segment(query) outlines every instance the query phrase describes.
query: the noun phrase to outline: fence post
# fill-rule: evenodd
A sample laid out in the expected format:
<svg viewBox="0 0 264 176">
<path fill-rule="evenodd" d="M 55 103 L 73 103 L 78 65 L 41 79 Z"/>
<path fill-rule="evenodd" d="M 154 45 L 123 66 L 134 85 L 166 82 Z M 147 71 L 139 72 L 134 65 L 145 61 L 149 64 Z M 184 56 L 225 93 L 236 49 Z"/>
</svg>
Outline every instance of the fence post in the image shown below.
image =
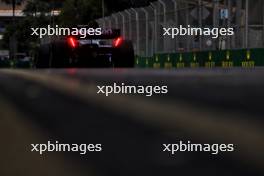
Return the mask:
<svg viewBox="0 0 264 176">
<path fill-rule="evenodd" d="M 132 28 L 131 21 L 132 23 L 131 19 L 131 15 L 129 11 L 127 10 L 124 11 L 126 14 L 127 12 L 128 18 L 129 23 L 128 21 L 129 27 L 129 39 L 132 40 Z"/>
<path fill-rule="evenodd" d="M 189 6 L 188 2 L 186 2 L 186 6 L 187 6 L 185 11 L 186 19 L 186 28 L 188 26 L 190 21 L 189 17 L 189 13 L 190 9 L 189 11 Z M 186 35 L 186 49 L 189 53 L 190 49 L 190 36 Z"/>
<path fill-rule="evenodd" d="M 146 44 L 145 47 L 146 45 L 145 55 L 147 56 L 151 55 L 149 53 L 149 32 L 148 34 L 149 28 L 148 24 L 149 20 L 149 15 L 146 9 L 145 8 L 141 8 L 141 10 L 145 13 L 146 25 L 145 27 L 146 31 L 145 29 L 146 37 L 146 42 L 145 40 Z"/>
<path fill-rule="evenodd" d="M 263 17 L 262 26 L 263 24 L 263 28 L 262 31 L 263 29 L 262 40 L 262 46 L 264 46 L 264 19 Z M 262 9 L 263 9 L 262 16 L 264 16 L 264 4 L 263 2 Z"/>
<path fill-rule="evenodd" d="M 236 14 L 236 21 L 237 25 L 236 29 L 235 42 L 235 47 L 236 49 L 244 47 L 243 43 L 244 39 L 243 41 L 244 36 L 242 34 L 242 19 L 241 21 L 242 13 L 242 0 L 237 0 L 236 3 L 236 9 L 237 7 Z"/>
<path fill-rule="evenodd" d="M 213 8 L 213 26 L 217 28 L 219 27 L 219 1 L 214 1 Z M 219 40 L 214 39 L 213 46 L 214 49 L 218 48 L 219 43 L 216 42 Z"/>
<path fill-rule="evenodd" d="M 103 23 L 103 27 L 105 30 L 106 26 L 106 23 L 105 18 L 102 19 Z"/>
<path fill-rule="evenodd" d="M 167 10 L 166 3 L 162 0 L 158 0 L 158 1 L 163 7 L 163 27 L 165 28 L 167 24 L 165 23 L 167 23 L 166 18 L 167 11 L 166 8 Z M 167 50 L 167 41 L 164 37 L 163 39 L 163 52 L 166 52 Z"/>
<path fill-rule="evenodd" d="M 117 28 L 118 19 L 117 19 L 115 14 L 113 14 L 112 13 L 111 18 L 114 19 L 114 24 L 112 28 Z"/>
<path fill-rule="evenodd" d="M 126 39 L 127 37 L 125 27 L 125 17 L 121 12 L 117 13 L 122 17 L 122 34 Z"/>
<path fill-rule="evenodd" d="M 202 5 L 202 0 L 199 0 L 198 3 L 198 14 L 199 24 L 199 28 L 202 28 L 203 27 L 202 20 L 202 7 L 203 3 Z M 202 42 L 203 38 L 200 34 L 199 37 L 199 50 L 203 49 L 202 48 Z"/>
<path fill-rule="evenodd" d="M 178 27 L 178 5 L 176 0 L 172 0 L 172 1 L 174 5 L 174 14 L 175 26 Z M 178 38 L 177 37 L 173 40 L 175 40 L 175 47 L 174 51 L 175 53 L 178 49 Z"/>
<path fill-rule="evenodd" d="M 157 51 L 157 40 L 158 42 L 157 37 L 158 37 L 157 30 L 157 24 L 158 26 L 157 22 L 158 24 L 157 19 L 157 9 L 154 3 L 150 3 L 150 7 L 153 9 L 154 13 L 154 28 L 153 43 L 154 41 L 153 48 L 153 52 L 151 53 L 156 53 Z"/>
<path fill-rule="evenodd" d="M 101 28 L 102 26 L 103 19 L 101 18 L 99 19 L 96 20 L 96 21 Z"/>
<path fill-rule="evenodd" d="M 228 3 L 227 7 L 228 5 L 228 17 L 227 21 L 228 19 L 227 24 L 228 29 L 231 25 L 231 22 L 232 18 L 231 20 L 232 15 L 231 17 L 232 13 L 232 9 L 231 5 L 232 5 L 230 0 L 228 0 L 227 4 Z M 227 36 L 227 49 L 231 49 L 231 36 Z"/>
<path fill-rule="evenodd" d="M 130 9 L 136 14 L 136 54 L 139 55 L 140 53 L 139 54 L 140 50 L 140 43 L 139 38 L 140 40 L 139 27 L 139 16 L 137 11 L 133 8 Z"/>
<path fill-rule="evenodd" d="M 249 1 L 247 0 L 245 0 L 245 48 L 248 48 L 248 41 L 249 27 L 249 17 L 248 19 L 249 13 Z"/>
<path fill-rule="evenodd" d="M 120 27 L 117 26 L 119 26 L 118 23 L 118 19 L 116 15 L 117 14 L 112 14 L 112 16 L 115 22 L 115 27 L 116 29 Z"/>
<path fill-rule="evenodd" d="M 106 17 L 106 18 L 108 22 L 108 28 L 112 29 L 110 28 L 112 28 L 112 23 L 110 15 L 109 17 Z"/>
</svg>

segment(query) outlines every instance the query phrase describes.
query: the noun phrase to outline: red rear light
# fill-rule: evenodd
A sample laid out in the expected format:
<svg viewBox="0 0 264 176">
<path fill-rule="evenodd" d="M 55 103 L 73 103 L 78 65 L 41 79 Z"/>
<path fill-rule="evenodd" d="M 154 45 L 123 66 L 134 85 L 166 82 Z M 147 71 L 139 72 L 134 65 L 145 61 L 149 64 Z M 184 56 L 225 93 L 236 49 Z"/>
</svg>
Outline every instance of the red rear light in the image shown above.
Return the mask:
<svg viewBox="0 0 264 176">
<path fill-rule="evenodd" d="M 123 40 L 123 38 L 121 37 L 117 37 L 119 38 L 115 39 L 113 43 L 114 47 L 118 47 L 122 44 Z"/>
<path fill-rule="evenodd" d="M 73 37 L 69 37 L 67 40 L 68 43 L 71 48 L 76 48 L 78 45 L 78 40 L 77 39 Z"/>
</svg>

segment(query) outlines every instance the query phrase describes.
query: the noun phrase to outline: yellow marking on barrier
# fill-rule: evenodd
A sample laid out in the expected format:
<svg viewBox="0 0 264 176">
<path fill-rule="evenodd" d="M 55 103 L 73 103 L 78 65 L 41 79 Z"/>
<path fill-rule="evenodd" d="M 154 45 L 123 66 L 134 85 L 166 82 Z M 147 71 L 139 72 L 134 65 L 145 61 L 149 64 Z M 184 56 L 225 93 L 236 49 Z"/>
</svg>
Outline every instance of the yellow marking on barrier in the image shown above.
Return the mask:
<svg viewBox="0 0 264 176">
<path fill-rule="evenodd" d="M 146 66 L 149 66 L 149 62 L 147 58 L 146 59 Z"/>
<path fill-rule="evenodd" d="M 159 62 L 159 57 L 157 55 L 155 58 L 156 63 L 157 62 Z"/>
<path fill-rule="evenodd" d="M 209 61 L 207 62 L 205 62 L 205 67 L 208 68 L 212 68 L 216 66 L 214 65 L 216 65 L 214 61 L 212 61 L 213 56 L 212 58 L 212 52 L 209 52 L 208 57 Z"/>
<path fill-rule="evenodd" d="M 230 61 L 223 61 L 222 63 L 222 67 L 225 68 L 230 68 L 234 66 L 234 62 Z"/>
<path fill-rule="evenodd" d="M 255 61 L 243 61 L 242 63 L 242 67 L 245 68 L 251 68 L 255 67 Z"/>
<path fill-rule="evenodd" d="M 169 63 L 170 61 L 170 55 L 168 53 L 167 60 Z"/>
<path fill-rule="evenodd" d="M 246 57 L 245 61 L 242 61 L 242 64 L 241 64 L 243 68 L 251 68 L 255 67 L 256 63 L 255 65 L 255 61 L 252 60 L 251 55 L 251 51 L 249 50 L 248 49 L 246 53 Z"/>
<path fill-rule="evenodd" d="M 196 68 L 200 66 L 200 65 L 197 61 L 197 57 L 196 53 L 193 53 L 193 62 L 190 63 L 190 67 L 192 68 Z"/>
<path fill-rule="evenodd" d="M 185 63 L 183 62 L 178 62 L 176 65 L 177 68 L 185 68 Z"/>
<path fill-rule="evenodd" d="M 210 62 L 206 62 L 205 65 L 206 68 L 214 68 L 216 64 L 214 63 L 216 62 L 211 61 Z"/>
<path fill-rule="evenodd" d="M 193 61 L 196 62 L 197 58 L 196 53 L 194 53 L 193 56 Z"/>
<path fill-rule="evenodd" d="M 184 61 L 183 60 L 183 57 L 181 53 L 180 55 L 180 62 Z"/>
<path fill-rule="evenodd" d="M 153 66 L 153 68 L 160 69 L 158 68 L 162 68 L 161 67 L 160 63 L 154 63 Z"/>
<path fill-rule="evenodd" d="M 159 58 L 157 54 L 155 57 L 155 62 L 157 63 L 153 63 L 153 68 L 159 69 L 160 67 L 161 69 L 161 64 L 159 62 Z"/>
<path fill-rule="evenodd" d="M 226 54 L 226 60 L 229 60 L 230 58 L 230 51 L 227 51 Z"/>
<path fill-rule="evenodd" d="M 173 66 L 171 62 L 165 62 L 164 64 L 164 68 L 169 69 L 173 68 Z"/>
<path fill-rule="evenodd" d="M 213 60 L 212 59 L 212 54 L 213 53 L 209 52 L 209 61 Z"/>
<path fill-rule="evenodd" d="M 251 58 L 251 54 L 250 50 L 247 50 L 247 52 L 246 56 L 247 60 L 250 60 Z"/>
<path fill-rule="evenodd" d="M 201 65 L 197 62 L 191 62 L 190 65 L 191 68 L 197 68 Z"/>
</svg>

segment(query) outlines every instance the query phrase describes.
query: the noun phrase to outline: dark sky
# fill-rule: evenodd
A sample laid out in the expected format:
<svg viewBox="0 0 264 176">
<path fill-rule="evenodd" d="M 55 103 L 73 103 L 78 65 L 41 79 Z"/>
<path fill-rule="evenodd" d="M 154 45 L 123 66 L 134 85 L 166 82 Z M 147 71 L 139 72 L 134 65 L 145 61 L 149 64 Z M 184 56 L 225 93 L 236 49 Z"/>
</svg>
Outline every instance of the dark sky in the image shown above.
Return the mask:
<svg viewBox="0 0 264 176">
<path fill-rule="evenodd" d="M 137 7 L 144 6 L 148 5 L 150 1 L 155 1 L 153 0 L 105 0 L 105 2 L 106 4 L 110 11 L 111 10 L 117 11 L 132 7 Z"/>
<path fill-rule="evenodd" d="M 148 5 L 150 1 L 156 1 L 154 0 L 104 0 L 106 5 L 110 11 L 117 11 L 132 7 L 138 7 Z M 66 0 L 64 0 L 54 0 L 56 2 L 62 2 Z M 53 0 L 46 0 L 46 1 L 48 1 L 52 2 Z M 97 0 L 100 1 L 102 0 Z M 44 2 L 45 0 L 43 0 Z"/>
</svg>

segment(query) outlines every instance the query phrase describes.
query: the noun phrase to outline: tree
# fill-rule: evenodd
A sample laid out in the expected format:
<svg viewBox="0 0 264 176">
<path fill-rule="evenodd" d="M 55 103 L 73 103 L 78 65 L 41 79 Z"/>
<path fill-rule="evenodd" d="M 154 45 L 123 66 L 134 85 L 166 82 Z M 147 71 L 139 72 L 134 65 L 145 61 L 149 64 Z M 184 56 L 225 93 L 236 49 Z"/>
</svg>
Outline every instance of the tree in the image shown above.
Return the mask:
<svg viewBox="0 0 264 176">
<path fill-rule="evenodd" d="M 66 1 L 63 6 L 60 17 L 60 21 L 62 25 L 70 26 L 74 25 L 83 24 L 87 24 L 99 17 L 100 17 L 101 13 L 101 2 L 97 0 L 66 0 Z"/>
<path fill-rule="evenodd" d="M 29 0 L 26 5 L 25 9 L 23 11 L 25 15 L 25 17 L 21 19 L 17 20 L 15 24 L 11 24 L 7 26 L 4 34 L 3 41 L 4 48 L 8 48 L 9 46 L 9 41 L 12 36 L 15 36 L 17 40 L 18 47 L 18 51 L 23 51 L 23 52 L 31 50 L 38 42 L 38 38 L 35 36 L 31 36 L 32 30 L 31 32 L 31 28 L 42 27 L 46 26 L 49 24 L 50 20 L 50 16 L 46 16 L 50 11 L 50 7 L 48 2 L 36 0 Z"/>
<path fill-rule="evenodd" d="M 108 15 L 114 12 L 122 10 L 133 7 L 148 5 L 150 1 L 154 1 L 153 0 L 66 0 L 64 3 L 60 17 L 61 24 L 68 26 L 80 24 L 87 24 L 92 21 L 98 18 L 102 17 L 103 10 L 102 7 L 103 1 L 105 5 L 104 10 L 106 15 Z"/>
<path fill-rule="evenodd" d="M 128 8 L 135 7 L 140 7 L 149 5 L 150 1 L 151 2 L 155 0 L 105 0 L 105 3 L 108 9 L 109 9 L 109 13 L 110 13 L 123 10 Z"/>
<path fill-rule="evenodd" d="M 45 16 L 46 14 L 50 12 L 51 9 L 50 4 L 44 1 L 33 0 L 29 0 L 28 2 L 27 0 L 27 4 L 24 10 L 23 11 L 26 16 L 34 16 L 36 17 L 41 15 Z"/>
</svg>

